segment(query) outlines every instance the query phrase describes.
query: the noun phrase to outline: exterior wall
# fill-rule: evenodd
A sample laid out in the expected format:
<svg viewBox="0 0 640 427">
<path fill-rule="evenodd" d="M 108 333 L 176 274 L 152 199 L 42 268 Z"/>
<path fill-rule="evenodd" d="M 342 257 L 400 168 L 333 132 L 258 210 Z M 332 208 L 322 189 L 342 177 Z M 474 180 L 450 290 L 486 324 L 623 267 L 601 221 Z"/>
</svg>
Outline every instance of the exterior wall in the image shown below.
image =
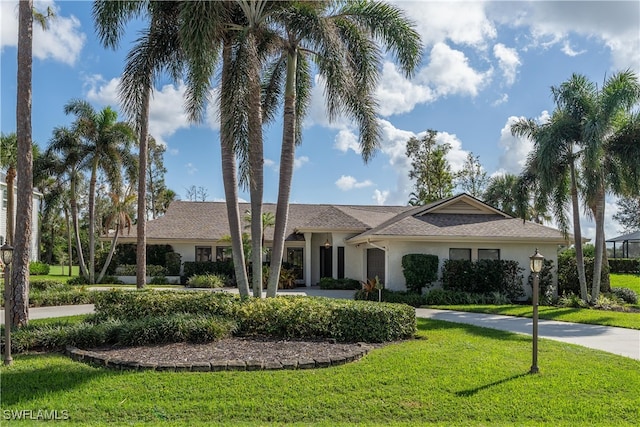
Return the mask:
<svg viewBox="0 0 640 427">
<path fill-rule="evenodd" d="M 39 240 L 40 226 L 39 215 L 41 199 L 41 195 L 39 193 L 35 193 L 33 197 L 32 222 L 31 244 L 30 249 L 30 261 L 37 261 L 39 258 Z M 6 242 L 6 222 L 7 210 L 3 199 L 6 197 L 6 185 L 4 182 L 0 182 L 0 236 L 2 236 L 2 243 Z M 14 203 L 14 210 L 13 214 L 15 219 L 17 206 L 16 200 Z"/>
<path fill-rule="evenodd" d="M 404 255 L 412 253 L 420 253 L 437 255 L 439 259 L 439 276 L 441 276 L 441 270 L 445 260 L 449 258 L 449 248 L 470 248 L 472 260 L 477 260 L 478 254 L 478 249 L 500 249 L 500 259 L 505 260 L 516 260 L 524 270 L 523 274 L 525 283 L 530 272 L 529 259 L 537 247 L 546 259 L 551 259 L 554 264 L 554 285 L 557 285 L 557 254 L 558 246 L 554 244 L 540 244 L 508 243 L 492 244 L 487 242 L 477 243 L 465 243 L 457 242 L 453 243 L 421 242 L 392 242 L 384 245 L 388 248 L 387 255 L 387 269 L 385 286 L 392 290 L 406 290 L 405 282 L 401 262 Z M 525 292 L 529 297 L 533 291 L 527 286 L 523 284 Z M 441 286 L 439 280 L 434 286 Z"/>
</svg>

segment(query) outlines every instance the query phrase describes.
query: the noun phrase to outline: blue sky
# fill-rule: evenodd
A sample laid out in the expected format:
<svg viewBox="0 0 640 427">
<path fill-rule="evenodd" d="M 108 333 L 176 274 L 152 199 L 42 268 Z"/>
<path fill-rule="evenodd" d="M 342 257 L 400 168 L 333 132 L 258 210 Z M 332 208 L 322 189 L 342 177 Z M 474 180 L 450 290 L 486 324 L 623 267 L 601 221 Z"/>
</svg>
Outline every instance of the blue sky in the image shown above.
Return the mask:
<svg viewBox="0 0 640 427">
<path fill-rule="evenodd" d="M 519 117 L 544 119 L 554 108 L 549 87 L 562 83 L 575 72 L 601 83 L 612 72 L 628 68 L 640 73 L 640 1 L 457 2 L 396 1 L 416 24 L 424 43 L 423 61 L 412 80 L 399 75 L 390 59 L 384 63 L 378 93 L 383 139 L 375 158 L 364 165 L 356 144 L 356 128 L 344 118 L 329 124 L 323 105 L 322 81 L 317 78 L 310 113 L 305 121 L 302 145 L 298 148 L 291 202 L 308 203 L 371 204 L 406 204 L 413 185 L 408 178 L 409 162 L 405 155 L 405 142 L 412 136 L 420 136 L 428 129 L 438 130 L 438 141 L 452 144 L 449 160 L 456 171 L 469 151 L 478 156 L 488 174 L 519 173 L 532 143 L 510 136 L 509 125 Z M 108 105 L 118 109 L 117 86 L 124 64 L 124 58 L 137 34 L 133 23 L 118 51 L 104 50 L 97 41 L 91 17 L 91 1 L 35 1 L 40 11 L 52 6 L 57 16 L 45 34 L 34 25 L 33 110 L 33 140 L 45 148 L 55 127 L 69 125 L 73 118 L 64 114 L 63 105 L 73 98 L 87 99 L 98 109 Z M 189 186 L 206 187 L 210 200 L 223 200 L 216 102 L 210 105 L 205 123 L 190 124 L 182 108 L 183 85 L 166 80 L 157 82 L 151 108 L 151 134 L 168 146 L 165 160 L 167 185 L 184 198 Z M 15 131 L 17 1 L 0 0 L 1 129 L 4 133 Z M 265 202 L 276 201 L 281 123 L 277 121 L 265 130 Z M 621 227 L 611 219 L 606 226 L 608 238 L 618 234 Z M 593 224 L 584 217 L 585 235 L 593 238 Z M 615 199 L 609 199 L 607 218 L 615 213 Z M 248 200 L 248 194 L 242 191 L 241 198 Z"/>
</svg>

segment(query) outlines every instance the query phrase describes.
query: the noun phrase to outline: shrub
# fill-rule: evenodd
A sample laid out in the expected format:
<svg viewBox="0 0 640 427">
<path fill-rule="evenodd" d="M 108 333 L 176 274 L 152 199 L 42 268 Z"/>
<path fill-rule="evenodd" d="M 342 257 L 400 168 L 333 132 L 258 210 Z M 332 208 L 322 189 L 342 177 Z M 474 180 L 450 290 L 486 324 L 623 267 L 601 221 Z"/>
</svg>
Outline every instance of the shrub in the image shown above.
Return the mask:
<svg viewBox="0 0 640 427">
<path fill-rule="evenodd" d="M 425 300 L 422 294 L 414 293 L 416 292 L 400 291 L 394 291 L 387 289 L 382 289 L 382 302 L 393 303 L 403 303 L 415 307 L 419 307 L 425 304 Z M 367 292 L 361 289 L 356 292 L 354 296 L 354 300 L 359 300 L 378 301 L 378 292 Z"/>
<path fill-rule="evenodd" d="M 86 285 L 90 283 L 89 282 L 84 276 L 81 275 L 67 280 L 67 284 L 74 286 L 82 285 Z"/>
<path fill-rule="evenodd" d="M 638 304 L 638 296 L 636 292 L 631 289 L 627 288 L 617 287 L 611 287 L 611 294 L 615 295 L 618 298 L 629 304 Z"/>
<path fill-rule="evenodd" d="M 137 265 L 133 264 L 124 264 L 118 266 L 115 270 L 116 274 L 122 276 L 137 276 Z M 166 270 L 163 266 L 159 265 L 152 265 L 150 264 L 146 266 L 146 276 L 166 276 Z"/>
<path fill-rule="evenodd" d="M 95 292 L 82 289 L 75 289 L 64 290 L 56 289 L 41 291 L 34 291 L 29 293 L 29 305 L 33 307 L 52 306 L 69 305 L 86 304 L 90 304 L 94 302 Z"/>
<path fill-rule="evenodd" d="M 575 257 L 565 257 L 558 257 L 558 291 L 560 294 L 567 293 L 573 293 L 580 296 L 580 288 L 577 270 L 577 262 Z M 588 292 L 591 292 L 593 277 L 593 272 L 594 258 L 590 257 L 585 257 L 584 259 L 586 280 Z M 603 268 L 602 277 L 604 279 L 607 272 Z M 601 290 L 608 291 L 608 289 L 603 289 L 601 285 Z M 604 280 L 602 285 L 605 285 Z"/>
<path fill-rule="evenodd" d="M 193 288 L 221 288 L 225 286 L 225 277 L 213 274 L 204 274 L 200 275 L 195 275 L 190 277 L 187 282 L 187 286 Z"/>
<path fill-rule="evenodd" d="M 210 273 L 211 274 L 221 274 L 230 277 L 234 275 L 233 265 L 231 261 L 205 261 L 201 262 L 185 262 L 183 274 L 187 277 L 197 275 Z"/>
<path fill-rule="evenodd" d="M 488 293 L 490 294 L 471 293 L 462 291 L 439 289 L 435 289 L 430 291 L 429 291 L 425 297 L 425 304 L 430 305 L 458 305 L 481 304 L 501 305 L 511 303 L 508 297 L 498 292 Z"/>
<path fill-rule="evenodd" d="M 347 278 L 335 279 L 328 277 L 324 277 L 320 279 L 319 285 L 320 289 L 331 290 L 356 290 L 361 288 L 360 282 L 354 279 Z"/>
<path fill-rule="evenodd" d="M 181 260 L 181 254 L 174 252 L 167 252 L 165 255 L 165 262 L 166 274 L 172 276 L 176 276 L 180 274 Z"/>
<path fill-rule="evenodd" d="M 620 258 L 609 258 L 608 263 L 609 261 L 610 272 L 613 273 L 629 274 L 632 273 L 640 273 L 640 258 L 636 259 Z"/>
<path fill-rule="evenodd" d="M 34 291 L 59 290 L 67 290 L 72 288 L 68 283 L 64 283 L 54 280 L 29 280 L 29 287 L 30 291 Z"/>
<path fill-rule="evenodd" d="M 42 262 L 36 261 L 29 263 L 29 274 L 32 275 L 48 275 L 50 271 L 50 266 L 47 264 Z"/>
<path fill-rule="evenodd" d="M 407 288 L 410 291 L 421 293 L 424 287 L 430 287 L 432 282 L 434 282 L 437 278 L 439 261 L 437 255 L 421 254 L 407 254 L 402 257 L 402 266 Z"/>
<path fill-rule="evenodd" d="M 334 308 L 331 319 L 331 337 L 343 342 L 385 342 L 411 338 L 416 334 L 417 327 L 414 307 L 403 304 L 374 303 L 366 301 L 351 301 L 347 304 L 341 304 Z"/>
<path fill-rule="evenodd" d="M 524 270 L 516 261 L 508 260 L 480 260 L 476 262 L 465 260 L 446 260 L 443 266 L 443 289 L 460 291 L 475 294 L 487 294 L 498 293 L 507 297 L 512 301 L 517 300 L 525 295 L 522 287 Z"/>
<path fill-rule="evenodd" d="M 553 261 L 551 260 L 545 259 L 543 263 L 543 267 L 539 275 L 539 297 L 541 304 L 548 305 L 552 304 L 554 297 L 553 274 Z M 527 280 L 528 286 L 533 290 L 533 273 L 530 273 Z"/>
</svg>

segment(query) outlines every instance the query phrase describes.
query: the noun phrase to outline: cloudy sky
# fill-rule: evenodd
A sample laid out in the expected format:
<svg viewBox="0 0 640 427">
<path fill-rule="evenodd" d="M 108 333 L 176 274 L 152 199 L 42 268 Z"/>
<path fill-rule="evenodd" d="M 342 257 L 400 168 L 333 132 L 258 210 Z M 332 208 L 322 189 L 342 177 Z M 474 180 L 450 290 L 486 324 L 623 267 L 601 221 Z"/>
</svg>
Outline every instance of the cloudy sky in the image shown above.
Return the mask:
<svg viewBox="0 0 640 427">
<path fill-rule="evenodd" d="M 423 61 L 412 79 L 403 78 L 390 59 L 384 63 L 378 93 L 382 140 L 375 158 L 365 165 L 358 150 L 356 128 L 344 118 L 329 122 L 324 107 L 322 79 L 316 77 L 311 109 L 306 119 L 302 145 L 297 149 L 292 201 L 306 203 L 373 204 L 406 204 L 413 185 L 408 178 L 409 162 L 405 155 L 405 143 L 411 136 L 422 136 L 428 128 L 438 131 L 438 141 L 452 144 L 449 160 L 454 170 L 459 169 L 468 152 L 478 156 L 488 174 L 519 173 L 532 143 L 511 136 L 510 125 L 520 117 L 543 119 L 554 109 L 549 87 L 562 83 L 574 73 L 582 73 L 598 84 L 613 72 L 629 68 L 640 73 L 640 1 L 601 1 L 467 2 L 395 1 L 414 22 L 424 41 Z M 63 105 L 75 98 L 87 99 L 98 109 L 108 105 L 118 109 L 117 88 L 125 57 L 140 25 L 133 23 L 118 51 L 104 50 L 96 40 L 89 1 L 35 1 L 39 11 L 51 7 L 57 15 L 46 32 L 34 25 L 33 118 L 33 139 L 44 149 L 55 127 L 69 125 L 73 119 L 63 113 Z M 151 134 L 166 145 L 167 185 L 184 198 L 189 186 L 206 187 L 209 200 L 223 200 L 216 104 L 210 104 L 204 123 L 191 124 L 182 108 L 184 84 L 164 80 L 157 82 L 151 108 Z M 0 0 L 1 84 L 1 132 L 15 131 L 16 46 L 17 42 L 17 1 Z M 265 130 L 265 202 L 276 201 L 281 123 L 277 121 Z M 608 238 L 619 234 L 621 227 L 612 220 L 606 226 Z M 593 237 L 593 224 L 585 217 L 586 237 Z M 606 213 L 609 219 L 616 209 L 613 198 Z M 248 201 L 247 192 L 240 195 Z"/>
</svg>

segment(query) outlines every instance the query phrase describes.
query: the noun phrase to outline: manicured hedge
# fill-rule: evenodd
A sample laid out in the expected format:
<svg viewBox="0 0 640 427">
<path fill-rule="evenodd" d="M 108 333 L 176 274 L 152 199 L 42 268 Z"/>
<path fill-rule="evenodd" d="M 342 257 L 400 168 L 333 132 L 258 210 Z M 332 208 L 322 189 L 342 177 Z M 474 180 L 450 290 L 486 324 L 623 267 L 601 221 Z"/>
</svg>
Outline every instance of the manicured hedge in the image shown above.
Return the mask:
<svg viewBox="0 0 640 427">
<path fill-rule="evenodd" d="M 136 276 L 137 272 L 137 264 L 123 264 L 118 266 L 115 270 L 116 275 L 125 276 Z M 165 276 L 167 273 L 167 269 L 161 265 L 146 265 L 146 275 L 154 277 L 159 276 Z"/>
<path fill-rule="evenodd" d="M 382 289 L 381 295 L 382 299 L 382 302 L 395 303 L 403 303 L 415 307 L 419 307 L 425 304 L 425 300 L 423 295 L 414 292 L 400 291 L 394 291 L 387 289 Z M 364 290 L 359 290 L 354 294 L 354 299 L 357 300 L 378 301 L 378 291 L 368 292 Z"/>
<path fill-rule="evenodd" d="M 424 286 L 429 287 L 437 278 L 439 260 L 437 255 L 421 254 L 407 254 L 403 256 L 401 261 L 407 289 L 417 293 L 421 293 Z"/>
<path fill-rule="evenodd" d="M 36 261 L 29 263 L 29 271 L 30 275 L 48 275 L 50 271 L 50 266 L 47 264 L 42 262 Z"/>
<path fill-rule="evenodd" d="M 338 279 L 334 279 L 329 277 L 324 277 L 320 279 L 319 285 L 320 289 L 331 290 L 356 290 L 361 289 L 362 285 L 358 280 L 347 278 Z"/>
<path fill-rule="evenodd" d="M 183 269 L 183 276 L 185 280 L 194 275 L 211 274 L 219 274 L 231 278 L 235 277 L 233 263 L 230 261 L 218 261 L 214 262 L 208 261 L 203 262 L 184 262 Z"/>
<path fill-rule="evenodd" d="M 101 292 L 96 302 L 96 318 L 105 320 L 111 318 L 127 321 L 150 316 L 165 316 L 175 313 L 186 313 L 211 316 L 220 316 L 238 323 L 237 335 L 262 335 L 289 338 L 332 338 L 343 341 L 380 342 L 408 338 L 416 332 L 415 313 L 412 307 L 396 304 L 383 304 L 360 301 L 338 300 L 319 297 L 314 298 L 308 297 L 285 296 L 263 299 L 251 298 L 241 299 L 235 295 L 224 293 L 190 293 L 150 291 L 113 291 Z"/>
<path fill-rule="evenodd" d="M 472 293 L 454 290 L 434 289 L 425 294 L 425 304 L 430 305 L 458 305 L 481 304 L 490 304 L 499 305 L 511 303 L 508 297 L 495 291 L 489 294 Z"/>
<path fill-rule="evenodd" d="M 640 258 L 633 259 L 625 258 L 609 258 L 608 260 L 611 273 L 619 273 L 623 274 L 636 273 L 640 273 Z"/>
<path fill-rule="evenodd" d="M 516 301 L 525 295 L 523 288 L 523 269 L 516 261 L 508 260 L 480 260 L 475 262 L 464 260 L 446 260 L 443 266 L 442 283 L 444 290 L 453 290 L 477 294 L 490 294 L 496 292 L 506 296 L 512 301 Z"/>
</svg>

